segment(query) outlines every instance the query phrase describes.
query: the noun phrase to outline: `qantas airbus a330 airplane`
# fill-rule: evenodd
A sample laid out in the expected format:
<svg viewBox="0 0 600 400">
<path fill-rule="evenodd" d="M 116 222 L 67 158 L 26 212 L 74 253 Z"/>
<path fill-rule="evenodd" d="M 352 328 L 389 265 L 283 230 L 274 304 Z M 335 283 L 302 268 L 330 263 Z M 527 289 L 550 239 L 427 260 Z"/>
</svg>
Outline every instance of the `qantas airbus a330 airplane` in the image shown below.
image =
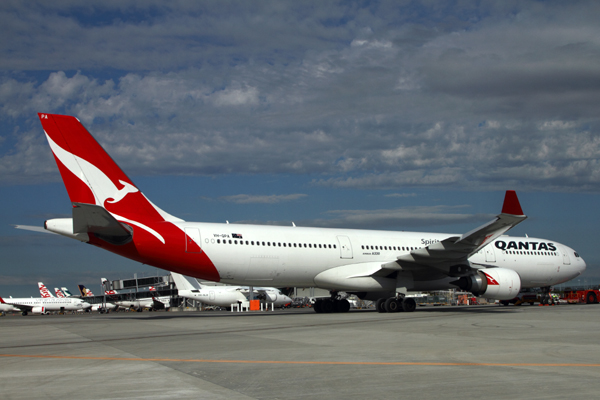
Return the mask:
<svg viewBox="0 0 600 400">
<path fill-rule="evenodd" d="M 459 288 L 490 299 L 507 300 L 514 298 L 522 288 L 539 287 L 546 288 L 578 277 L 586 268 L 585 262 L 573 249 L 551 240 L 528 237 L 502 236 L 525 218 L 515 191 L 507 191 L 501 213 L 488 223 L 465 234 L 454 234 L 269 226 L 188 222 L 166 213 L 146 198 L 76 118 L 62 115 L 38 114 L 72 204 L 72 218 L 52 219 L 45 222 L 46 230 L 88 243 L 139 262 L 201 279 L 241 285 L 281 287 L 317 287 L 330 290 L 332 298 L 319 301 L 315 306 L 316 312 L 346 312 L 350 304 L 339 296 L 339 292 L 354 293 L 363 299 L 376 300 L 380 312 L 414 311 L 416 302 L 400 292 Z"/>
</svg>

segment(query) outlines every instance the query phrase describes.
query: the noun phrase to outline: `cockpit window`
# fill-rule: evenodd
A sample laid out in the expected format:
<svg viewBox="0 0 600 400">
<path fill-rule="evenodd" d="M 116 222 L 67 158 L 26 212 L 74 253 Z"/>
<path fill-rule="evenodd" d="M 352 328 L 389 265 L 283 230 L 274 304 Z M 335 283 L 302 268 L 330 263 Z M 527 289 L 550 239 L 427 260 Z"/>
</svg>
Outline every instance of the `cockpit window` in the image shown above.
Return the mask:
<svg viewBox="0 0 600 400">
<path fill-rule="evenodd" d="M 576 252 L 574 252 L 574 254 L 576 258 L 580 258 L 579 254 Z"/>
</svg>

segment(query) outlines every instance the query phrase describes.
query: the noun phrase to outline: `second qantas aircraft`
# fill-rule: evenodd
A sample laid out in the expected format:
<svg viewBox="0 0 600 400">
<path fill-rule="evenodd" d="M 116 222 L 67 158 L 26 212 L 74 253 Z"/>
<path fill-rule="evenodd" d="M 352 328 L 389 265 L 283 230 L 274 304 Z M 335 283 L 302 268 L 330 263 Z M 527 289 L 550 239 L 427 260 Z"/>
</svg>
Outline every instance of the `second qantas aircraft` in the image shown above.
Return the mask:
<svg viewBox="0 0 600 400">
<path fill-rule="evenodd" d="M 331 291 L 331 298 L 319 301 L 315 306 L 316 312 L 343 312 L 349 309 L 349 303 L 339 296 L 339 292 L 354 293 L 363 299 L 376 300 L 379 312 L 414 311 L 416 302 L 402 294 L 405 290 L 414 291 L 459 288 L 490 299 L 506 300 L 514 298 L 522 288 L 537 287 L 546 288 L 575 278 L 585 270 L 586 263 L 572 248 L 548 239 L 502 236 L 510 229 L 526 218 L 514 191 L 507 191 L 501 213 L 488 223 L 464 234 L 403 232 L 187 222 L 163 211 L 147 199 L 76 118 L 62 115 L 38 114 L 72 204 L 72 217 L 45 221 L 45 228 L 52 232 L 85 242 L 142 263 L 202 279 L 241 285 L 287 287 L 319 287 Z"/>
</svg>

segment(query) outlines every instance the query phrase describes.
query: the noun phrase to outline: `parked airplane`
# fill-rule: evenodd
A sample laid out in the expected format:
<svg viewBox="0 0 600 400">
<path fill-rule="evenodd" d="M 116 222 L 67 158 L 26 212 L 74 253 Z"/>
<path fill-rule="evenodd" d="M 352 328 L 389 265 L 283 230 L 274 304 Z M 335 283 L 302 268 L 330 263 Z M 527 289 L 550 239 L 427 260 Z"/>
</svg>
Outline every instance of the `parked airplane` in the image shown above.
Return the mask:
<svg viewBox="0 0 600 400">
<path fill-rule="evenodd" d="M 250 294 L 249 287 L 233 286 L 204 286 L 197 284 L 195 287 L 187 278 L 180 274 L 173 272 L 171 274 L 178 290 L 178 295 L 182 297 L 199 301 L 205 304 L 210 305 L 228 308 L 233 304 L 240 302 L 247 302 Z M 292 302 L 292 299 L 282 293 L 279 289 L 270 287 L 258 287 L 253 289 L 253 293 L 256 293 L 258 298 L 268 303 L 272 303 L 276 307 L 280 307 Z"/>
<path fill-rule="evenodd" d="M 107 278 L 101 278 L 101 282 L 107 296 L 109 296 L 116 306 L 128 309 L 134 309 L 141 312 L 143 309 L 158 310 L 166 309 L 170 308 L 170 298 L 167 296 L 145 298 L 130 300 L 119 300 L 115 295 L 119 294 L 117 290 L 105 290 L 109 287 Z M 152 285 L 148 291 L 157 291 Z"/>
<path fill-rule="evenodd" d="M 71 297 L 72 295 L 70 291 L 65 287 L 61 287 L 60 289 L 61 291 L 65 296 L 66 297 Z"/>
<path fill-rule="evenodd" d="M 0 297 L 0 303 L 10 305 L 20 310 L 24 316 L 29 313 L 46 314 L 51 311 L 75 311 L 88 309 L 92 306 L 81 299 L 75 298 L 10 298 L 5 300 Z"/>
<path fill-rule="evenodd" d="M 501 236 L 525 219 L 515 191 L 507 191 L 501 213 L 491 221 L 465 234 L 455 234 L 267 226 L 187 222 L 163 211 L 146 198 L 75 117 L 39 113 L 40 119 L 72 203 L 72 218 L 50 219 L 44 225 L 46 230 L 88 243 L 145 264 L 206 280 L 254 286 L 317 287 L 331 290 L 331 298 L 316 302 L 314 309 L 318 312 L 343 312 L 349 310 L 349 303 L 339 297 L 338 292 L 354 293 L 362 299 L 376 300 L 380 311 L 414 311 L 416 302 L 401 295 L 401 290 L 420 291 L 459 288 L 490 299 L 509 300 L 516 296 L 523 287 L 548 287 L 579 277 L 586 267 L 584 260 L 571 248 L 548 239 Z"/>
<path fill-rule="evenodd" d="M 62 298 L 67 297 L 63 292 L 62 290 L 58 288 L 54 288 L 54 290 L 56 297 L 58 297 Z"/>
<path fill-rule="evenodd" d="M 0 312 L 3 316 L 5 312 L 20 312 L 20 309 L 19 309 L 14 306 L 10 304 L 2 303 L 0 303 Z"/>
</svg>

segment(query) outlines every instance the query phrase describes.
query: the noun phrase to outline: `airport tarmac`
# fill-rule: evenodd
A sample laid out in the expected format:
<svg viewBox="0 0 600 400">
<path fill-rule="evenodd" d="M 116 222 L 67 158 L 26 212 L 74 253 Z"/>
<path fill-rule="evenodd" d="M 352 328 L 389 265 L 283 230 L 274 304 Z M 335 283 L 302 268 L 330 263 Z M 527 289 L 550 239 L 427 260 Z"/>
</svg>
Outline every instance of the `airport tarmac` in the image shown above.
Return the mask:
<svg viewBox="0 0 600 400">
<path fill-rule="evenodd" d="M 209 312 L 159 312 L 37 316 L 8 316 L 0 318 L 0 399 L 64 398 L 107 399 L 319 399 L 398 399 L 533 399 L 598 398 L 600 393 L 600 305 L 567 305 L 544 307 L 508 306 L 423 307 L 412 313 L 380 314 L 373 311 L 357 310 L 344 314 L 317 314 L 309 309 L 249 313 Z"/>
</svg>

